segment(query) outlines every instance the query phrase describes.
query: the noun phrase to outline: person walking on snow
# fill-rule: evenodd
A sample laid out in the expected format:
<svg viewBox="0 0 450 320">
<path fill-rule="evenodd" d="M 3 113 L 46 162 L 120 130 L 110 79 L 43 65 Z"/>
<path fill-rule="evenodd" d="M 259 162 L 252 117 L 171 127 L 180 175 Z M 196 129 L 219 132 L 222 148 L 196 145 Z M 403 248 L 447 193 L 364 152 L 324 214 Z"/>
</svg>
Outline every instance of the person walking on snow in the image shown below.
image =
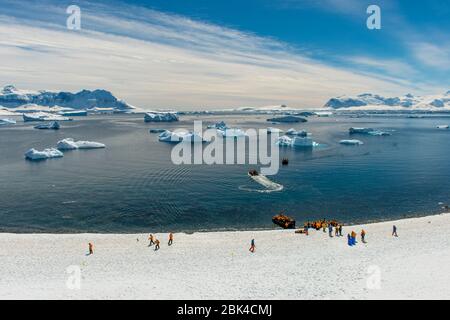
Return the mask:
<svg viewBox="0 0 450 320">
<path fill-rule="evenodd" d="M 255 241 L 253 238 L 251 241 L 251 245 L 249 251 L 253 253 L 254 253 L 256 247 L 255 245 Z"/>
<path fill-rule="evenodd" d="M 148 240 L 150 241 L 149 246 L 149 247 L 153 245 L 154 244 L 155 244 L 154 240 L 154 236 L 151 234 L 150 233 Z"/>
<path fill-rule="evenodd" d="M 333 237 L 332 233 L 333 229 L 332 224 L 330 224 L 328 225 L 329 237 Z"/>
<path fill-rule="evenodd" d="M 361 239 L 364 244 L 365 242 L 365 237 L 366 233 L 364 229 L 362 229 L 361 234 Z"/>
<path fill-rule="evenodd" d="M 93 247 L 93 244 L 92 243 L 88 243 L 89 251 L 89 255 L 91 255 L 94 253 L 93 249 L 94 251 Z"/>
<path fill-rule="evenodd" d="M 398 237 L 397 232 L 397 227 L 394 225 L 393 224 L 393 229 L 392 236 Z"/>
<path fill-rule="evenodd" d="M 169 235 L 169 239 L 168 244 L 170 247 L 173 243 L 173 233 L 170 233 Z"/>
<path fill-rule="evenodd" d="M 160 241 L 157 239 L 155 239 L 155 251 L 159 250 L 160 248 Z"/>
</svg>

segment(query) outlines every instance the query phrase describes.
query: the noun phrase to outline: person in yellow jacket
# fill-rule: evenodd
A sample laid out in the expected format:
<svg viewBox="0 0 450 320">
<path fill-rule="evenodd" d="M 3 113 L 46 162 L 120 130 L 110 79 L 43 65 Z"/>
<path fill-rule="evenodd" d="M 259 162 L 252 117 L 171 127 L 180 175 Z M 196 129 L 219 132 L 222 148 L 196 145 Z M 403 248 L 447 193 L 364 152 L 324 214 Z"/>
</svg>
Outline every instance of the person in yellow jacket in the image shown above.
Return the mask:
<svg viewBox="0 0 450 320">
<path fill-rule="evenodd" d="M 159 250 L 160 248 L 160 241 L 157 239 L 155 239 L 155 251 Z"/>
<path fill-rule="evenodd" d="M 154 236 L 151 234 L 150 233 L 148 240 L 150 241 L 149 246 L 149 247 L 153 245 L 154 244 L 155 244 L 154 240 Z"/>
</svg>

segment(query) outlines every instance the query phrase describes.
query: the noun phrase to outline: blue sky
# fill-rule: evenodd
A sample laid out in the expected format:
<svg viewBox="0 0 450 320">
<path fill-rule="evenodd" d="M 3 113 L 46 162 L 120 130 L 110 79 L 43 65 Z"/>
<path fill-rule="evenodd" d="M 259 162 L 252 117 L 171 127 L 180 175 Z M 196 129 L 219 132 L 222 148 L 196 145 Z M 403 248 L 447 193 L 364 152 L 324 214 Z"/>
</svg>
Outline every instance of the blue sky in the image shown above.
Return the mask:
<svg viewBox="0 0 450 320">
<path fill-rule="evenodd" d="M 0 0 L 0 53 L 3 57 L 0 63 L 0 78 L 5 85 L 11 83 L 26 89 L 78 90 L 82 88 L 102 87 L 138 106 L 192 108 L 210 108 L 271 105 L 284 103 L 295 107 L 315 107 L 323 105 L 329 97 L 345 94 L 356 94 L 368 91 L 386 95 L 442 93 L 450 89 L 450 3 L 444 0 L 418 1 L 312 0 L 213 0 L 134 0 L 125 2 L 115 1 L 22 1 Z M 82 11 L 82 31 L 68 31 L 65 27 L 65 8 L 70 4 L 78 4 Z M 381 7 L 382 30 L 366 29 L 367 7 L 371 3 Z"/>
</svg>

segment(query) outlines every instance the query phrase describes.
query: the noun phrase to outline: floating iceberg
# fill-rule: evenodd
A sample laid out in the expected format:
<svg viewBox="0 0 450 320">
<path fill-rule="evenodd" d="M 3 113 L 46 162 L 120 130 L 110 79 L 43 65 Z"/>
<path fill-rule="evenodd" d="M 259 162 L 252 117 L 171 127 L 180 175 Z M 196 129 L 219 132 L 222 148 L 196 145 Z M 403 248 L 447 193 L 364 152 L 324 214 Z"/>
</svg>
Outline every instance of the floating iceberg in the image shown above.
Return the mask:
<svg viewBox="0 0 450 320">
<path fill-rule="evenodd" d="M 5 119 L 0 119 L 0 125 L 7 125 L 16 124 L 16 121 L 11 119 L 3 118 Z"/>
<path fill-rule="evenodd" d="M 88 114 L 89 113 L 85 110 L 75 110 L 73 111 L 63 111 L 58 113 L 62 116 L 68 117 L 77 116 L 87 116 Z"/>
<path fill-rule="evenodd" d="M 440 129 L 449 129 L 449 125 L 438 125 L 437 128 Z"/>
<path fill-rule="evenodd" d="M 34 127 L 36 129 L 44 129 L 55 130 L 59 130 L 60 128 L 60 127 L 59 123 L 55 121 L 47 124 L 41 124 Z"/>
<path fill-rule="evenodd" d="M 290 129 L 286 131 L 286 135 L 298 136 L 305 137 L 309 134 L 305 131 L 304 130 L 298 131 L 293 128 Z"/>
<path fill-rule="evenodd" d="M 237 128 L 226 128 L 228 129 L 220 130 L 218 128 L 217 132 L 223 137 L 228 138 L 233 138 L 244 137 L 248 135 L 242 130 Z"/>
<path fill-rule="evenodd" d="M 27 114 L 23 114 L 23 118 L 24 122 L 43 121 L 69 121 L 73 119 L 70 119 L 70 118 L 43 112 L 38 112 L 40 113 Z"/>
<path fill-rule="evenodd" d="M 286 116 L 282 117 L 278 117 L 269 119 L 266 120 L 270 122 L 287 123 L 294 123 L 303 122 L 307 122 L 307 120 L 303 118 L 299 117 L 291 116 Z"/>
<path fill-rule="evenodd" d="M 167 130 L 164 131 L 164 132 L 159 135 L 159 141 L 164 142 L 172 142 L 176 143 L 181 142 L 193 142 L 191 143 L 200 142 L 205 142 L 205 141 L 201 136 L 196 133 L 185 131 L 180 131 L 174 132 Z"/>
<path fill-rule="evenodd" d="M 104 148 L 107 146 L 103 144 L 98 142 L 84 141 L 75 141 L 71 138 L 67 138 L 57 142 L 57 149 L 61 150 L 65 150 L 86 149 L 95 149 Z"/>
<path fill-rule="evenodd" d="M 304 137 L 300 136 L 289 137 L 285 135 L 278 138 L 277 145 L 282 146 L 294 147 L 305 148 L 311 148 L 319 145 L 317 144 L 319 143 L 314 142 L 311 137 L 305 136 Z"/>
<path fill-rule="evenodd" d="M 354 139 L 349 139 L 351 140 L 343 140 L 339 141 L 340 144 L 345 145 L 362 145 L 363 143 L 362 141 Z"/>
<path fill-rule="evenodd" d="M 152 133 L 161 133 L 166 131 L 166 129 L 150 129 L 149 132 Z"/>
<path fill-rule="evenodd" d="M 145 122 L 170 122 L 179 121 L 177 114 L 173 112 L 150 112 L 145 114 L 144 119 Z"/>
<path fill-rule="evenodd" d="M 63 153 L 60 151 L 54 148 L 48 148 L 42 151 L 39 151 L 33 148 L 28 150 L 25 154 L 26 159 L 33 160 L 33 161 L 38 160 L 42 160 L 52 158 L 56 158 L 63 157 Z"/>
<path fill-rule="evenodd" d="M 390 136 L 391 134 L 391 133 L 379 130 L 375 130 L 371 128 L 363 128 L 353 127 L 349 129 L 349 134 L 365 134 L 375 136 Z"/>
<path fill-rule="evenodd" d="M 208 125 L 207 128 L 210 129 L 214 129 L 225 130 L 229 128 L 224 121 L 223 121 L 216 123 L 212 125 Z"/>
</svg>

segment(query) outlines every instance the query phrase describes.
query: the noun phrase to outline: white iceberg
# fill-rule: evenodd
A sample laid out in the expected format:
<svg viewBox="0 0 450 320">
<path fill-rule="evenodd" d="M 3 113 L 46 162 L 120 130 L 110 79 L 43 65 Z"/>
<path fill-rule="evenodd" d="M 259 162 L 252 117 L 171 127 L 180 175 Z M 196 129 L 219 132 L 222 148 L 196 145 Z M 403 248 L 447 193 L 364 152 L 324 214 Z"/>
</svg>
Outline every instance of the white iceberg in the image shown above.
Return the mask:
<svg viewBox="0 0 450 320">
<path fill-rule="evenodd" d="M 34 127 L 36 129 L 42 129 L 55 130 L 59 130 L 60 128 L 60 127 L 59 123 L 55 121 L 47 124 L 41 124 Z"/>
<path fill-rule="evenodd" d="M 179 121 L 177 114 L 174 112 L 149 112 L 145 114 L 144 119 L 145 122 L 170 122 Z"/>
<path fill-rule="evenodd" d="M 105 148 L 106 146 L 107 145 L 98 142 L 86 141 L 75 141 L 71 138 L 67 138 L 57 142 L 57 149 L 61 150 L 65 150 L 86 149 L 94 149 Z"/>
<path fill-rule="evenodd" d="M 217 131 L 222 137 L 229 138 L 233 138 L 244 137 L 248 135 L 242 130 L 237 128 L 226 128 L 228 129 L 221 130 L 217 130 Z"/>
<path fill-rule="evenodd" d="M 7 125 L 16 124 L 16 121 L 11 119 L 5 118 L 1 119 L 0 120 L 0 125 Z"/>
<path fill-rule="evenodd" d="M 375 136 L 390 136 L 391 134 L 391 133 L 379 130 L 376 130 L 372 128 L 357 127 L 353 127 L 349 129 L 349 134 L 365 134 Z"/>
<path fill-rule="evenodd" d="M 349 139 L 351 140 L 340 140 L 339 143 L 343 145 L 363 145 L 364 143 L 362 141 L 354 139 Z"/>
<path fill-rule="evenodd" d="M 285 135 L 280 137 L 279 137 L 277 142 L 276 144 L 280 146 L 296 147 L 303 148 L 309 148 L 318 146 L 318 143 L 314 142 L 311 137 L 307 136 L 304 137 L 300 136 L 289 137 Z"/>
<path fill-rule="evenodd" d="M 298 131 L 293 128 L 290 128 L 290 129 L 286 131 L 286 135 L 298 136 L 305 137 L 309 134 L 305 131 L 304 130 Z"/>
<path fill-rule="evenodd" d="M 449 125 L 438 125 L 437 128 L 440 129 L 449 129 Z"/>
<path fill-rule="evenodd" d="M 68 121 L 72 120 L 72 119 L 58 115 L 43 112 L 39 112 L 37 113 L 27 114 L 23 114 L 23 118 L 24 122 L 44 121 Z"/>
<path fill-rule="evenodd" d="M 60 151 L 54 148 L 49 148 L 42 150 L 44 151 L 39 151 L 33 148 L 28 150 L 25 154 L 26 159 L 33 160 L 42 160 L 52 158 L 56 158 L 63 157 L 63 153 Z"/>
</svg>

